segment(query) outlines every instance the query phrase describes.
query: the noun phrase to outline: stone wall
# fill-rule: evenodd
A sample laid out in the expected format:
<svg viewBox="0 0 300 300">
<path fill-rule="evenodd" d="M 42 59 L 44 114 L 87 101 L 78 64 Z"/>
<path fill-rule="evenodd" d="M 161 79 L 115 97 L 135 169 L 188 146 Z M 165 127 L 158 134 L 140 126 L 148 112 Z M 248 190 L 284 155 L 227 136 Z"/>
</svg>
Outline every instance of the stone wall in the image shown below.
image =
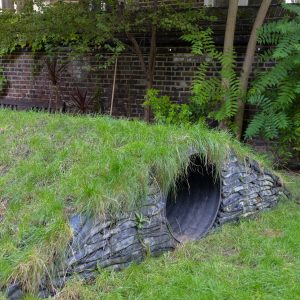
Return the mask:
<svg viewBox="0 0 300 300">
<path fill-rule="evenodd" d="M 232 156 L 224 165 L 221 176 L 221 197 L 222 199 L 220 209 L 217 217 L 216 224 L 221 225 L 227 222 L 237 220 L 256 214 L 258 211 L 272 208 L 278 203 L 279 197 L 284 195 L 284 193 L 288 194 L 284 188 L 280 178 L 270 171 L 262 167 L 254 160 L 248 158 L 243 161 L 239 160 L 234 156 Z"/>
</svg>

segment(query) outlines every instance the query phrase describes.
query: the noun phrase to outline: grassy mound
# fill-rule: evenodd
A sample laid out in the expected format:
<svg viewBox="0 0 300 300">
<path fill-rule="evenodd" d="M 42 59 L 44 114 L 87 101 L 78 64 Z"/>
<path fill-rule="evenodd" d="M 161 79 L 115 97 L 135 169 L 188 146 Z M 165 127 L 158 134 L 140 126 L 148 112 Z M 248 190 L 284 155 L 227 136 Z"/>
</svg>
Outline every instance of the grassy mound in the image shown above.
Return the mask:
<svg viewBox="0 0 300 300">
<path fill-rule="evenodd" d="M 154 174 L 163 191 L 167 191 L 179 175 L 185 172 L 189 162 L 189 153 L 191 148 L 195 148 L 207 163 L 214 163 L 219 169 L 231 148 L 241 155 L 245 155 L 248 151 L 230 138 L 228 134 L 206 129 L 200 126 L 181 127 L 150 125 L 138 121 L 116 120 L 105 117 L 76 117 L 61 115 L 50 115 L 31 112 L 14 112 L 3 109 L 0 113 L 0 236 L 0 285 L 5 285 L 16 280 L 31 292 L 37 288 L 43 275 L 52 271 L 53 261 L 58 259 L 71 238 L 71 234 L 68 224 L 68 219 L 72 214 L 83 211 L 92 214 L 114 214 L 119 211 L 132 210 L 142 205 L 147 192 L 150 173 Z"/>
</svg>

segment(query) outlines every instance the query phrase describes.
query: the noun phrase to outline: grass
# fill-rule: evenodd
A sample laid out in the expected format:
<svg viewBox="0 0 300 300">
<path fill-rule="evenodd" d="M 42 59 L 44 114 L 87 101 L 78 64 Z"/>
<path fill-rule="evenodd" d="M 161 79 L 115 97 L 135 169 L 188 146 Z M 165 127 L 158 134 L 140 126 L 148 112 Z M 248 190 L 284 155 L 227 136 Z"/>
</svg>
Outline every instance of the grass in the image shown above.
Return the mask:
<svg viewBox="0 0 300 300">
<path fill-rule="evenodd" d="M 197 126 L 182 127 L 150 125 L 138 121 L 116 120 L 104 117 L 75 117 L 63 115 L 52 115 L 29 112 L 16 112 L 0 110 L 0 220 L 2 219 L 0 229 L 0 287 L 15 281 L 20 282 L 27 291 L 35 292 L 44 274 L 53 272 L 53 261 L 59 259 L 72 236 L 67 222 L 70 215 L 79 212 L 102 215 L 115 213 L 119 211 L 136 209 L 142 205 L 147 192 L 150 174 L 154 174 L 163 191 L 167 191 L 179 175 L 184 173 L 189 163 L 189 150 L 194 147 L 207 163 L 214 163 L 219 168 L 232 147 L 240 156 L 247 155 L 251 152 L 224 133 Z"/>
</svg>

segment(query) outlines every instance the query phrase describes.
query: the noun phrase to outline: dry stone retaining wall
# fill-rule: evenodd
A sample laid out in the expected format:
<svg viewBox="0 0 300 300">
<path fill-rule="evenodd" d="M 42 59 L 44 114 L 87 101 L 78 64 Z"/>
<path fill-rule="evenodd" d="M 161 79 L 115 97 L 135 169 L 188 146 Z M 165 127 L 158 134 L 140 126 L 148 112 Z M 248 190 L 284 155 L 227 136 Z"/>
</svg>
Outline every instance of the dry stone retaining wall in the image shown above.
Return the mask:
<svg viewBox="0 0 300 300">
<path fill-rule="evenodd" d="M 216 223 L 221 225 L 229 221 L 237 220 L 241 218 L 250 216 L 262 210 L 274 207 L 277 203 L 281 195 L 283 195 L 285 191 L 279 178 L 271 172 L 260 167 L 256 161 L 248 159 L 243 162 L 239 161 L 235 156 L 231 156 L 228 162 L 225 163 L 221 176 L 221 194 L 222 200 Z"/>
</svg>

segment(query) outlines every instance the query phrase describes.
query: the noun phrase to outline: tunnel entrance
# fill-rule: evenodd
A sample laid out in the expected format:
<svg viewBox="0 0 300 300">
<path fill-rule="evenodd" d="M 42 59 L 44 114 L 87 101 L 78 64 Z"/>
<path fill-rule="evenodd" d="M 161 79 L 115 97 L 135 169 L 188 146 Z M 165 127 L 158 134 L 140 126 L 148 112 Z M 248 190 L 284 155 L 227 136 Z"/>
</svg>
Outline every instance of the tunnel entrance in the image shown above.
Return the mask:
<svg viewBox="0 0 300 300">
<path fill-rule="evenodd" d="M 175 236 L 179 241 L 192 240 L 196 240 L 201 238 L 210 230 L 216 219 L 220 204 L 221 199 L 220 194 L 220 183 L 214 176 L 214 166 L 206 167 L 203 161 L 197 156 L 192 156 L 187 175 L 179 179 L 176 184 L 176 190 L 169 193 L 166 206 L 166 216 Z"/>
</svg>

